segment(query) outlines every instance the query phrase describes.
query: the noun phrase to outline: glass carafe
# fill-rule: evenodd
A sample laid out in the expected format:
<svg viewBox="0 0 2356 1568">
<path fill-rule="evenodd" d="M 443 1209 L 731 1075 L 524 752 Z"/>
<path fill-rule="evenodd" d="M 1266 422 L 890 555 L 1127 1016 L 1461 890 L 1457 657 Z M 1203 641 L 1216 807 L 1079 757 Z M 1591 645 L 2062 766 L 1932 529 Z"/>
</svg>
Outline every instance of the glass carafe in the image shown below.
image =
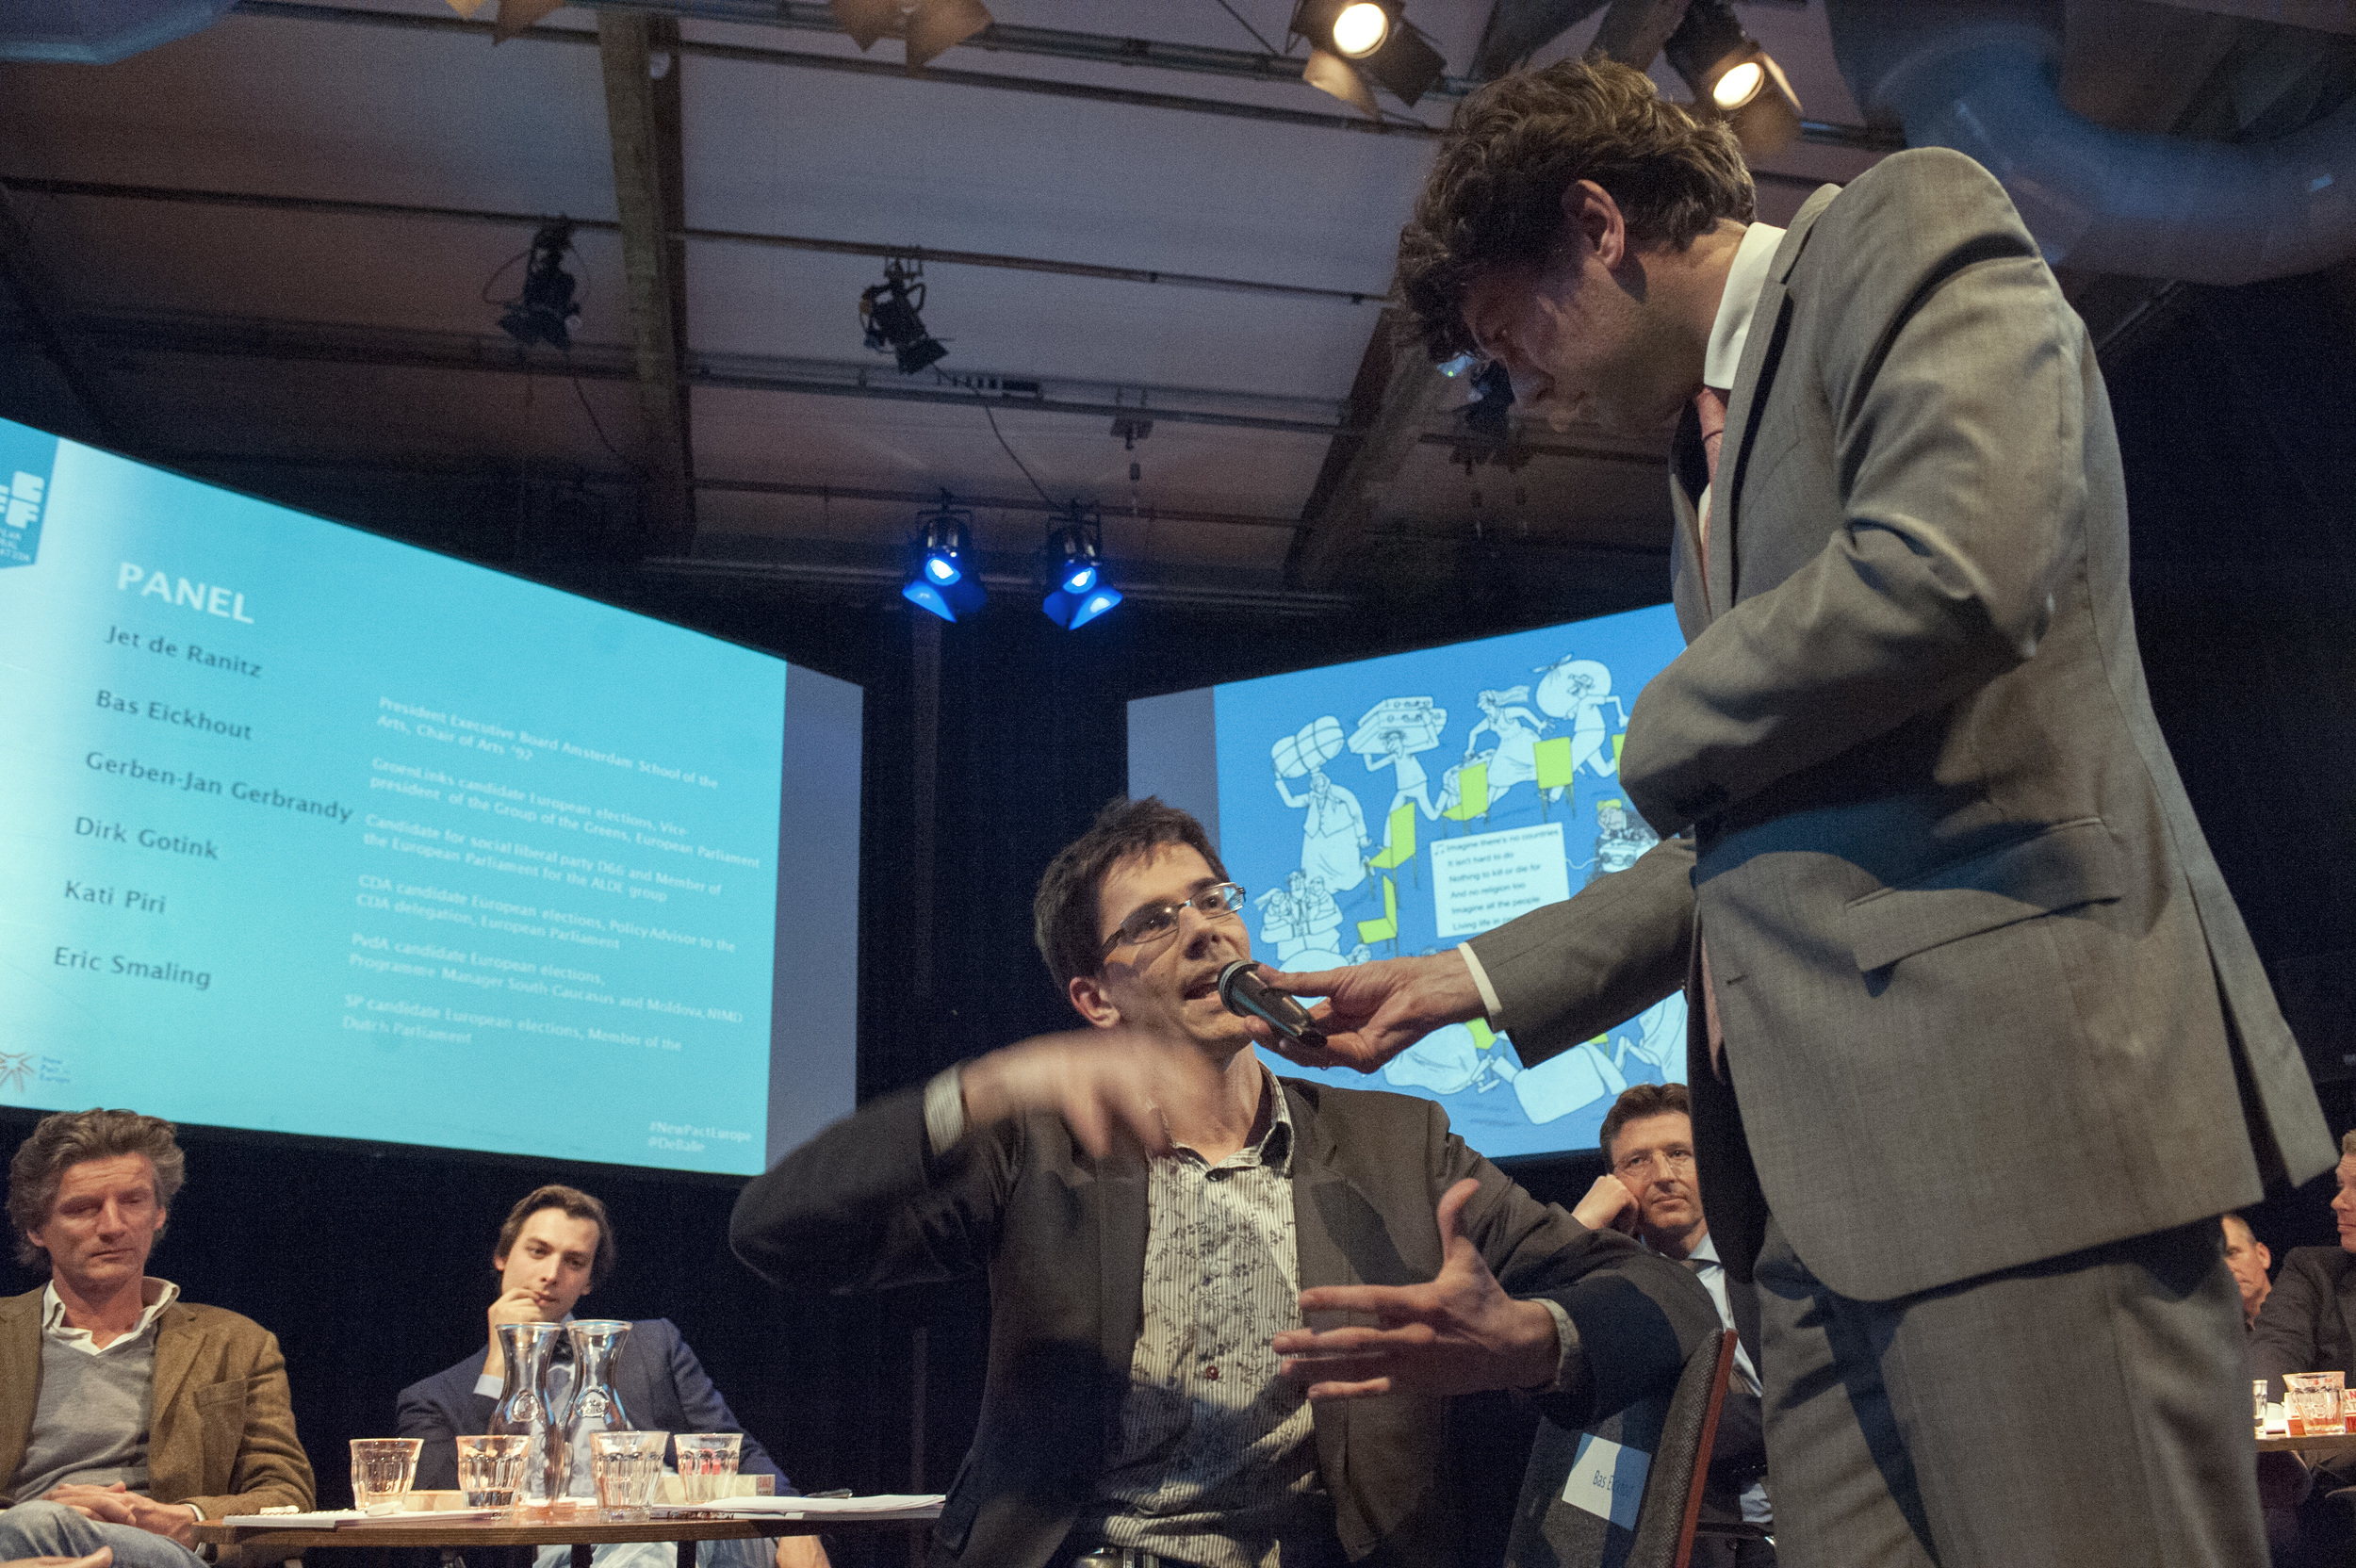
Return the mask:
<svg viewBox="0 0 2356 1568">
<path fill-rule="evenodd" d="M 530 1439 L 515 1499 L 521 1506 L 546 1506 L 564 1494 L 568 1469 L 564 1427 L 553 1408 L 548 1386 L 556 1350 L 564 1326 L 550 1322 L 502 1323 L 496 1327 L 505 1364 L 504 1382 L 490 1423 L 491 1435 L 522 1435 Z"/>
<path fill-rule="evenodd" d="M 566 1496 L 595 1498 L 596 1493 L 589 1458 L 595 1432 L 634 1429 L 612 1378 L 614 1357 L 632 1327 L 624 1320 L 578 1320 L 568 1325 L 574 1361 L 571 1399 L 563 1420 L 564 1434 L 572 1458 Z"/>
</svg>

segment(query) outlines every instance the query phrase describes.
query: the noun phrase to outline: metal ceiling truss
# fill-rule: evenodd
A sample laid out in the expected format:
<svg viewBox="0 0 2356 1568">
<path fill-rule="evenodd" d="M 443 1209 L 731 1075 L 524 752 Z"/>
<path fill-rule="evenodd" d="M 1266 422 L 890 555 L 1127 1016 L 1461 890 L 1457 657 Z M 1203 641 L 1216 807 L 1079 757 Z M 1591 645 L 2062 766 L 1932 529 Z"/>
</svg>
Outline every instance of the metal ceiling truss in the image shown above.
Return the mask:
<svg viewBox="0 0 2356 1568">
<path fill-rule="evenodd" d="M 901 377 L 881 360 L 838 361 L 762 355 L 690 352 L 681 373 L 691 386 L 972 407 L 983 402 L 998 411 L 1042 413 L 1108 421 L 1144 416 L 1158 421 L 1329 438 L 1350 433 L 1336 400 L 1254 392 L 1016 376 L 987 372 L 933 372 L 930 380 Z M 635 348 L 578 342 L 568 353 L 525 348 L 507 336 L 194 313 L 83 312 L 63 324 L 112 362 L 135 364 L 144 356 L 177 355 L 354 365 L 386 368 L 576 376 L 587 381 L 635 382 L 641 374 Z M 1515 450 L 1536 456 L 1657 466 L 1659 452 L 1558 441 L 1516 442 Z M 1452 445 L 1453 430 L 1426 433 L 1425 441 Z"/>
</svg>

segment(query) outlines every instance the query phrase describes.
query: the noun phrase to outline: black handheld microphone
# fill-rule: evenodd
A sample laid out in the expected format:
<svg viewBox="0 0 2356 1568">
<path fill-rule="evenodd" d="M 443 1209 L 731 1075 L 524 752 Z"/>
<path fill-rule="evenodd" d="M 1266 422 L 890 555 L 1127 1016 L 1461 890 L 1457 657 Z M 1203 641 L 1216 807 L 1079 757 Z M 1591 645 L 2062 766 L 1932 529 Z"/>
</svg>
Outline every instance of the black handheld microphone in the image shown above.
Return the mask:
<svg viewBox="0 0 2356 1568">
<path fill-rule="evenodd" d="M 1217 990 L 1225 1008 L 1237 1016 L 1260 1019 L 1290 1040 L 1313 1046 L 1323 1044 L 1323 1035 L 1304 1007 L 1291 996 L 1271 988 L 1257 974 L 1257 965 L 1251 959 L 1237 959 L 1225 966 L 1218 976 Z"/>
</svg>

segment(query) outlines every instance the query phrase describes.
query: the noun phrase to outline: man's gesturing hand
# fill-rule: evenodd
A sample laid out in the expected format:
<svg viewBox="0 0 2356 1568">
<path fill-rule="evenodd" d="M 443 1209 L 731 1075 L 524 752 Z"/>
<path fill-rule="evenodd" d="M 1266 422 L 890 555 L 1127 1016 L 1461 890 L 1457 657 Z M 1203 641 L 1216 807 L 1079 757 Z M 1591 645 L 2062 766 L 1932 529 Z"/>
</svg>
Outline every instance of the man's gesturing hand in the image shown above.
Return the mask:
<svg viewBox="0 0 2356 1568">
<path fill-rule="evenodd" d="M 1513 1299 L 1504 1293 L 1472 1242 L 1459 1232 L 1460 1215 L 1480 1185 L 1468 1177 L 1445 1193 L 1436 1210 L 1444 1260 L 1436 1280 L 1421 1286 L 1318 1286 L 1300 1293 L 1303 1314 L 1333 1311 L 1374 1315 L 1381 1326 L 1286 1331 L 1271 1342 L 1284 1360 L 1280 1375 L 1306 1387 L 1311 1401 L 1373 1396 L 1397 1391 L 1449 1396 L 1489 1389 L 1535 1387 L 1554 1379 L 1562 1351 L 1552 1313 L 1538 1302 Z"/>
<path fill-rule="evenodd" d="M 72 1509 L 94 1520 L 131 1527 L 170 1539 L 182 1545 L 192 1546 L 196 1514 L 186 1505 L 158 1503 L 141 1494 L 129 1493 L 123 1482 L 105 1487 L 72 1482 L 52 1488 L 44 1499 Z"/>
<path fill-rule="evenodd" d="M 1055 1111 L 1089 1153 L 1101 1158 L 1110 1151 L 1117 1134 L 1125 1132 L 1153 1155 L 1167 1152 L 1170 1141 L 1166 1119 L 1197 1125 L 1210 1114 L 1221 1087 L 1219 1076 L 1200 1052 L 1125 1028 L 1077 1030 L 1039 1036 L 975 1059 L 961 1070 L 960 1087 L 969 1124 L 987 1125 L 1036 1108 Z"/>
<path fill-rule="evenodd" d="M 1464 956 L 1451 951 L 1441 955 L 1383 960 L 1326 972 L 1262 972 L 1272 988 L 1297 995 L 1325 997 L 1325 1001 L 1310 1009 L 1325 1037 L 1321 1048 L 1290 1041 L 1261 1025 L 1253 1031 L 1263 1044 L 1301 1065 L 1316 1068 L 1349 1068 L 1371 1073 L 1435 1028 L 1481 1016 L 1484 1006 Z"/>
</svg>

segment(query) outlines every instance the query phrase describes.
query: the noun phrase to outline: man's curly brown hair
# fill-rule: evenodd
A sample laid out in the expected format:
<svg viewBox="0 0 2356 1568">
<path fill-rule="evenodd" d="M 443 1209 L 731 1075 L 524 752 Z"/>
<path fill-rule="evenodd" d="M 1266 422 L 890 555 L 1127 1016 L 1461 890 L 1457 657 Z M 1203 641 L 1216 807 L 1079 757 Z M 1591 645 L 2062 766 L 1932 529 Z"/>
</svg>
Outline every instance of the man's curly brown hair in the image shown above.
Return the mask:
<svg viewBox="0 0 2356 1568">
<path fill-rule="evenodd" d="M 1467 96 L 1454 117 L 1401 238 L 1396 289 L 1426 351 L 1436 361 L 1477 350 L 1462 316 L 1464 292 L 1475 275 L 1493 267 L 1546 261 L 1562 228 L 1562 193 L 1574 182 L 1592 179 L 1614 199 L 1637 246 L 1684 249 L 1724 218 L 1748 223 L 1756 215 L 1754 186 L 1738 140 L 1727 125 L 1659 97 L 1649 78 L 1624 64 L 1574 59 L 1502 78 Z"/>
</svg>

